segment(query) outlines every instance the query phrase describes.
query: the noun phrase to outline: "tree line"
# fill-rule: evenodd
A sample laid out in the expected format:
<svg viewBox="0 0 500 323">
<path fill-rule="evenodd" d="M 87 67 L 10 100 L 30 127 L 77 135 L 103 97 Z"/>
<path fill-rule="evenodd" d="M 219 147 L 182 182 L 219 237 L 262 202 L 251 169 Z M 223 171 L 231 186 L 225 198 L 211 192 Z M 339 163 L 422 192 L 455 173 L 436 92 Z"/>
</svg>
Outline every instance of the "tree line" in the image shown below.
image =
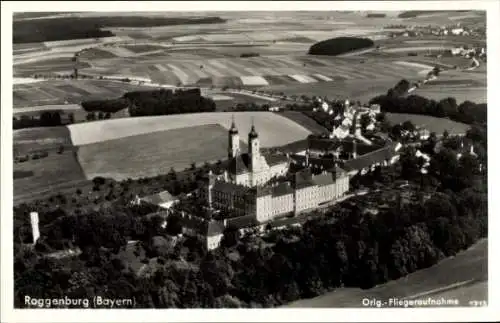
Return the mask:
<svg viewBox="0 0 500 323">
<path fill-rule="evenodd" d="M 82 108 L 89 112 L 95 112 L 114 113 L 127 108 L 130 116 L 143 116 L 164 115 L 203 112 L 212 112 L 216 110 L 215 102 L 212 99 L 203 97 L 199 89 L 176 90 L 175 92 L 171 90 L 159 89 L 160 90 L 142 91 L 134 91 L 125 93 L 122 97 L 117 99 L 97 100 L 86 101 L 82 102 Z"/>
<path fill-rule="evenodd" d="M 467 100 L 458 104 L 455 98 L 450 97 L 437 101 L 416 95 L 406 95 L 411 84 L 406 80 L 401 80 L 395 87 L 389 90 L 387 94 L 378 96 L 370 100 L 370 104 L 379 104 L 383 112 L 418 114 L 432 116 L 442 118 L 448 118 L 451 120 L 468 124 L 481 123 L 486 123 L 487 117 L 487 103 L 482 103 L 478 104 Z"/>
</svg>

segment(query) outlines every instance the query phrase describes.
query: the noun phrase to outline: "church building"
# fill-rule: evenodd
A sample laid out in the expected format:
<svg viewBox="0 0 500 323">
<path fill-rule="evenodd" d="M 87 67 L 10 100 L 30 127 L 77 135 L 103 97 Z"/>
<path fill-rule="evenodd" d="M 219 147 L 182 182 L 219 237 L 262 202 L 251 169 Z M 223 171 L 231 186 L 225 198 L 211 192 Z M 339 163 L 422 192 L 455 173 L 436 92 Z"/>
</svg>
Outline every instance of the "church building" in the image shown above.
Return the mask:
<svg viewBox="0 0 500 323">
<path fill-rule="evenodd" d="M 205 194 L 209 207 L 213 209 L 230 212 L 235 216 L 252 216 L 257 222 L 262 223 L 268 222 L 284 216 L 293 216 L 303 212 L 311 211 L 326 203 L 332 202 L 341 197 L 349 190 L 349 178 L 346 172 L 337 167 L 316 175 L 312 173 L 309 168 L 293 174 L 289 173 L 290 159 L 285 155 L 263 154 L 260 150 L 259 136 L 253 123 L 248 136 L 248 153 L 241 153 L 239 145 L 239 134 L 233 119 L 228 135 L 228 156 L 229 160 L 228 169 L 221 174 L 209 173 L 205 190 Z"/>
</svg>

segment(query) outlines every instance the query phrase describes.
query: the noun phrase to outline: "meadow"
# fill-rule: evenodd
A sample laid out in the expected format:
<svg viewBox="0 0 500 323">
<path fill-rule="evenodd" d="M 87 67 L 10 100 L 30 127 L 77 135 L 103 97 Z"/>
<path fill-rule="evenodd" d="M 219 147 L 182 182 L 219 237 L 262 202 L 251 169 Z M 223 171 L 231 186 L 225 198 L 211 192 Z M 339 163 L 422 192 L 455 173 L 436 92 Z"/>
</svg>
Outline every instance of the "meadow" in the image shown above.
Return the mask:
<svg viewBox="0 0 500 323">
<path fill-rule="evenodd" d="M 204 125 L 200 126 L 189 127 L 156 132 L 111 140 L 80 146 L 78 156 L 79 161 L 87 178 L 90 179 L 96 176 L 110 177 L 119 180 L 130 178 L 150 177 L 168 173 L 172 167 L 177 171 L 184 170 L 194 162 L 197 166 L 203 165 L 206 161 L 213 162 L 227 158 L 227 130 L 219 125 Z M 243 141 L 241 145 L 245 147 Z"/>
<path fill-rule="evenodd" d="M 450 135 L 459 134 L 465 134 L 470 127 L 470 126 L 466 124 L 453 121 L 448 119 L 422 115 L 409 114 L 395 113 L 386 113 L 386 117 L 389 122 L 393 124 L 399 124 L 409 120 L 416 126 L 427 128 L 430 132 L 434 132 L 440 136 L 446 129 Z"/>
<path fill-rule="evenodd" d="M 295 111 L 284 111 L 282 112 L 278 112 L 276 113 L 280 115 L 286 117 L 307 129 L 312 133 L 315 134 L 322 134 L 329 131 L 327 129 L 320 125 L 315 121 L 302 113 L 303 112 Z"/>
<path fill-rule="evenodd" d="M 61 154 L 51 151 L 49 156 L 41 159 L 31 160 L 21 163 L 14 163 L 14 172 L 34 172 L 31 176 L 20 178 L 14 180 L 14 199 L 21 199 L 25 196 L 35 195 L 44 192 L 50 192 L 53 194 L 57 193 L 61 186 L 69 187 L 86 180 L 85 176 L 79 163 L 73 151 L 66 151 Z"/>
<path fill-rule="evenodd" d="M 66 147 L 71 147 L 72 145 L 69 129 L 61 126 L 62 127 L 47 127 L 39 128 L 21 129 L 13 131 L 13 141 L 14 149 L 21 154 L 22 154 L 34 151 L 45 150 L 56 150 L 62 145 Z"/>
<path fill-rule="evenodd" d="M 229 130 L 233 114 L 237 126 L 241 135 L 241 139 L 245 141 L 253 120 L 260 137 L 261 147 L 270 147 L 279 146 L 306 137 L 310 132 L 305 128 L 286 118 L 271 112 L 237 112 L 233 113 L 223 112 L 215 113 L 202 113 L 179 115 L 127 118 L 99 121 L 69 125 L 68 128 L 70 132 L 73 145 L 80 146 L 110 140 L 129 137 L 161 131 L 213 124 L 218 124 Z"/>
</svg>

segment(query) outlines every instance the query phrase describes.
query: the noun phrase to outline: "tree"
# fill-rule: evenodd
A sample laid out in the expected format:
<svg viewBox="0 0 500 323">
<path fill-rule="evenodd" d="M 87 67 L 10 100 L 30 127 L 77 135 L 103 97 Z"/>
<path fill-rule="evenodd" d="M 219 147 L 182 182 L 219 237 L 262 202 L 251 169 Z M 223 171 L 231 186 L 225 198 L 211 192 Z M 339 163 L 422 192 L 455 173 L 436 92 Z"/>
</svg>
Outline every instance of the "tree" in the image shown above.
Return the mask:
<svg viewBox="0 0 500 323">
<path fill-rule="evenodd" d="M 182 218 L 177 214 L 171 214 L 168 219 L 166 228 L 166 232 L 171 235 L 177 235 L 181 233 L 182 233 L 183 224 L 182 223 Z"/>
<path fill-rule="evenodd" d="M 367 114 L 363 114 L 360 119 L 360 123 L 362 130 L 365 130 L 371 122 L 371 117 Z"/>
<path fill-rule="evenodd" d="M 408 120 L 402 123 L 402 129 L 410 132 L 414 132 L 416 129 L 415 125 L 409 120 Z"/>
</svg>

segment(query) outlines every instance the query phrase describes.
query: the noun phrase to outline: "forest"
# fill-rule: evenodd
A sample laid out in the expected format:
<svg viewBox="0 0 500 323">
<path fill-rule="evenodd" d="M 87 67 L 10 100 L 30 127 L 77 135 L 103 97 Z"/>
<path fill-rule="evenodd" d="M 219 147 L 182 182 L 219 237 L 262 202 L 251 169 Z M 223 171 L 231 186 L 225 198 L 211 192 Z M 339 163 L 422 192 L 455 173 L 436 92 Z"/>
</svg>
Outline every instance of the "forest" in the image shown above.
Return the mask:
<svg viewBox="0 0 500 323">
<path fill-rule="evenodd" d="M 348 37 L 338 37 L 318 42 L 312 45 L 309 49 L 308 54 L 311 55 L 326 55 L 333 56 L 357 50 L 373 47 L 375 43 L 370 39 L 366 38 Z"/>
</svg>

